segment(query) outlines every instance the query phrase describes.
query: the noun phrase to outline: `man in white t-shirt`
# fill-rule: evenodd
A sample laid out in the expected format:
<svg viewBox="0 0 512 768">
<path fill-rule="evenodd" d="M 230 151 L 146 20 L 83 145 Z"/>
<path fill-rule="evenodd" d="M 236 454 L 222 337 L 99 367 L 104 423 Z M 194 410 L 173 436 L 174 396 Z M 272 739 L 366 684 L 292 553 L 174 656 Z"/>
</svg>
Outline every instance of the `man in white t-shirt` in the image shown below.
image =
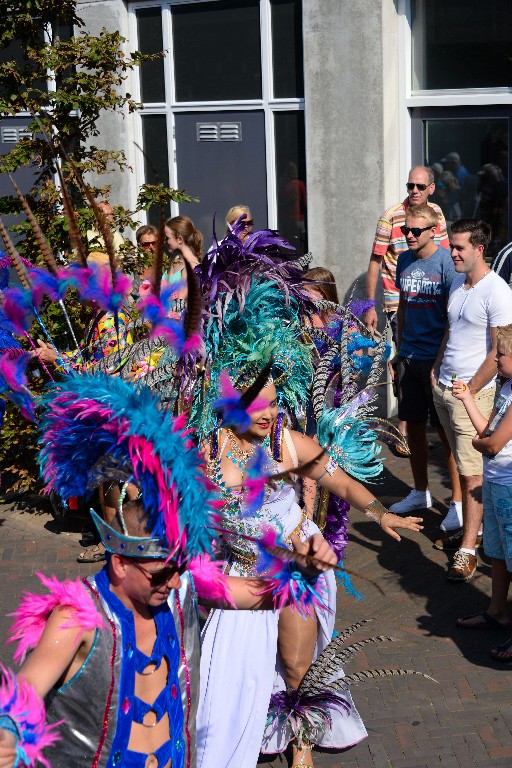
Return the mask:
<svg viewBox="0 0 512 768">
<path fill-rule="evenodd" d="M 451 388 L 454 378 L 464 381 L 469 388 L 482 415 L 488 418 L 494 404 L 496 371 L 496 327 L 512 323 L 512 305 L 509 288 L 503 279 L 489 269 L 484 258 L 491 236 L 490 226 L 483 221 L 466 218 L 453 223 L 451 230 L 451 252 L 456 274 L 452 283 L 448 303 L 448 332 L 433 369 L 432 376 L 434 403 L 454 455 L 461 480 L 463 507 L 463 527 L 460 536 L 449 534 L 435 543 L 440 549 L 457 549 L 447 577 L 450 581 L 467 581 L 474 575 L 477 564 L 476 548 L 482 525 L 482 456 L 471 446 L 475 430 L 461 402 L 453 397 Z"/>
</svg>

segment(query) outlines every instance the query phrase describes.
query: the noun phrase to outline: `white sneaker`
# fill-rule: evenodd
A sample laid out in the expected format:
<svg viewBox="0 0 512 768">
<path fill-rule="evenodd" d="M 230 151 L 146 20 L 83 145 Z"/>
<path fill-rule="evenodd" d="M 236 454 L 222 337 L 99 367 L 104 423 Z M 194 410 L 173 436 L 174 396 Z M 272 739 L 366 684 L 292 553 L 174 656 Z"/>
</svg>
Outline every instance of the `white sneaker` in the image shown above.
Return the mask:
<svg viewBox="0 0 512 768">
<path fill-rule="evenodd" d="M 402 514 L 407 514 L 412 511 L 419 509 L 428 509 L 432 507 L 432 500 L 430 491 L 419 491 L 414 489 L 413 488 L 405 499 L 390 506 L 389 511 L 399 515 Z"/>
<path fill-rule="evenodd" d="M 462 513 L 462 502 L 457 502 L 451 501 L 446 515 L 440 525 L 440 529 L 446 532 L 455 530 L 461 528 L 463 524 Z"/>
</svg>

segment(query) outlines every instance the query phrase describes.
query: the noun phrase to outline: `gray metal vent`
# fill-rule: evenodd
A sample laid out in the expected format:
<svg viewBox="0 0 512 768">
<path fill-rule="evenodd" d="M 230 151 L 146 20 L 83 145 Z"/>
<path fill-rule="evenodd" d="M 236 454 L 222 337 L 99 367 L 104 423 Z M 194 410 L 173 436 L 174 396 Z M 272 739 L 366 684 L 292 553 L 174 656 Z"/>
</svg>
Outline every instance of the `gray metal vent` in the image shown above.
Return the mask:
<svg viewBox="0 0 512 768">
<path fill-rule="evenodd" d="M 3 126 L 1 129 L 1 139 L 2 143 L 10 143 L 15 144 L 20 140 L 25 137 L 30 136 L 30 132 L 28 130 L 28 126 L 22 126 L 18 127 L 10 126 Z"/>
<path fill-rule="evenodd" d="M 223 123 L 196 123 L 196 129 L 197 141 L 233 141 L 238 142 L 242 141 L 242 126 L 241 122 L 229 122 Z"/>
</svg>

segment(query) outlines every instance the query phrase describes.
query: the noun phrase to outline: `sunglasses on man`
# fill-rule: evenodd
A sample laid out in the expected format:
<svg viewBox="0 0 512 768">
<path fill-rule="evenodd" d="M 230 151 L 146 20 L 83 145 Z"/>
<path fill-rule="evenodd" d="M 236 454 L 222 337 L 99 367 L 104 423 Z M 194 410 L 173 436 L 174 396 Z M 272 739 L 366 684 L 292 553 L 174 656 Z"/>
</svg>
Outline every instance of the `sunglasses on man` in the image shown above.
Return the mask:
<svg viewBox="0 0 512 768">
<path fill-rule="evenodd" d="M 152 588 L 157 588 L 164 585 L 173 578 L 176 573 L 180 574 L 185 570 L 179 567 L 174 563 L 166 566 L 156 571 L 150 571 L 142 566 L 136 560 L 129 559 L 128 562 L 144 574 L 148 578 Z"/>
<path fill-rule="evenodd" d="M 431 226 L 427 226 L 422 228 L 416 227 L 409 227 L 404 225 L 400 227 L 402 234 L 407 237 L 410 232 L 415 238 L 419 237 L 421 233 L 427 230 L 432 228 Z"/>
<path fill-rule="evenodd" d="M 150 241 L 142 242 L 140 244 L 140 247 L 145 249 L 150 248 L 157 245 L 158 240 L 154 240 Z"/>
<path fill-rule="evenodd" d="M 406 185 L 408 191 L 413 191 L 415 187 L 416 188 L 420 191 L 425 191 L 430 184 L 427 184 L 407 182 Z"/>
</svg>

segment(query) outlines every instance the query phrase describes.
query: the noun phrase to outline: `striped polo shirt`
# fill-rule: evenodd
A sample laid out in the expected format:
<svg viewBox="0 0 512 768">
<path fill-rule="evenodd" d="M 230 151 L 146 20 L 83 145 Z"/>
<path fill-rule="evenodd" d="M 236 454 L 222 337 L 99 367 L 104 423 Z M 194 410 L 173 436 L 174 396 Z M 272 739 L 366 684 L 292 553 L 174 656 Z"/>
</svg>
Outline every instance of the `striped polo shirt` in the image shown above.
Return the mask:
<svg viewBox="0 0 512 768">
<path fill-rule="evenodd" d="M 396 279 L 396 268 L 399 254 L 409 249 L 406 240 L 400 229 L 405 223 L 406 210 L 409 205 L 408 196 L 403 203 L 393 206 L 387 210 L 378 221 L 377 228 L 372 250 L 372 255 L 382 258 L 381 271 L 385 311 L 392 312 L 397 310 L 399 301 L 399 292 L 395 285 Z M 437 245 L 449 250 L 450 246 L 447 234 L 445 218 L 440 207 L 433 203 L 429 203 L 439 216 L 439 221 L 434 239 Z"/>
</svg>

